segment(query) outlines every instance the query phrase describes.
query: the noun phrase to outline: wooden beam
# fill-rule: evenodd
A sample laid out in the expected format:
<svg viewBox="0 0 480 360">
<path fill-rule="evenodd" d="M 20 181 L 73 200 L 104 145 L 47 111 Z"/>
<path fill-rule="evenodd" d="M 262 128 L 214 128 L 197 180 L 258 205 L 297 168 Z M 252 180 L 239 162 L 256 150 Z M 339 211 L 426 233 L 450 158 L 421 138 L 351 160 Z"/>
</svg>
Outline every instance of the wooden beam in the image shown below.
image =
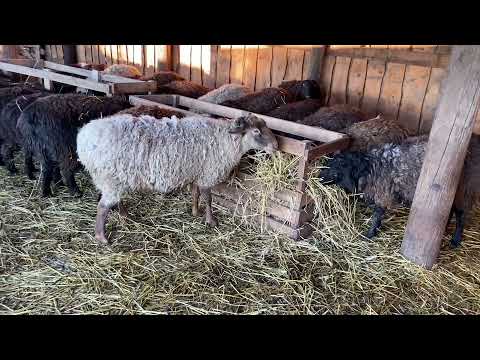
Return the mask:
<svg viewBox="0 0 480 360">
<path fill-rule="evenodd" d="M 322 46 L 320 47 L 315 47 L 311 49 L 310 65 L 307 76 L 307 79 L 317 81 L 320 85 L 322 68 L 324 58 L 326 51 L 326 46 Z"/>
<path fill-rule="evenodd" d="M 74 45 L 63 45 L 63 55 L 64 63 L 65 65 L 74 64 L 78 62 L 77 59 L 77 53 L 76 46 Z"/>
<path fill-rule="evenodd" d="M 472 132 L 480 98 L 480 46 L 468 46 L 453 46 L 448 75 L 442 85 L 441 97 L 435 115 L 424 160 L 411 209 L 406 231 L 403 241 L 401 252 L 406 258 L 429 269 L 434 265 L 438 256 L 447 221 L 459 181 Z"/>
<path fill-rule="evenodd" d="M 353 58 L 365 58 L 375 60 L 382 60 L 386 62 L 415 65 L 438 68 L 444 68 L 448 67 L 450 56 L 449 54 L 443 54 L 394 49 L 370 48 L 363 47 L 361 48 L 330 48 L 326 52 L 327 56 L 341 56 Z"/>
</svg>

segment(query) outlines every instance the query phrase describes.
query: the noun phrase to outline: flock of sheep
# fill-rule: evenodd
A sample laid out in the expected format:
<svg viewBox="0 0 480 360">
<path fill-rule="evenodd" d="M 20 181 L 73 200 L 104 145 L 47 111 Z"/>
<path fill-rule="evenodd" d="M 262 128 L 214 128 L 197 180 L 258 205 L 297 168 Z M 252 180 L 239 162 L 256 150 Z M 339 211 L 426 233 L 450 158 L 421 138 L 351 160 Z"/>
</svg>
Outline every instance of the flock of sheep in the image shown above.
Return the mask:
<svg viewBox="0 0 480 360">
<path fill-rule="evenodd" d="M 200 196 L 206 203 L 206 222 L 213 227 L 217 224 L 211 208 L 211 188 L 227 179 L 244 154 L 253 149 L 272 153 L 279 148 L 276 139 L 263 120 L 253 115 L 238 118 L 232 121 L 203 114 L 187 115 L 181 112 L 149 106 L 132 106 L 125 96 L 92 96 L 75 93 L 53 93 L 34 85 L 21 83 L 13 84 L 3 81 L 0 85 L 0 164 L 5 166 L 11 175 L 17 173 L 14 161 L 14 152 L 21 149 L 24 155 L 24 170 L 29 179 L 34 179 L 34 157 L 41 165 L 41 195 L 52 196 L 52 185 L 66 185 L 73 196 L 82 196 L 73 175 L 82 167 L 89 173 L 96 187 L 101 193 L 97 209 L 95 237 L 99 243 L 107 243 L 105 224 L 110 210 L 117 207 L 121 212 L 125 211 L 120 204 L 121 196 L 130 191 L 152 190 L 165 193 L 192 183 L 192 214 L 199 216 L 198 204 Z M 157 82 L 157 93 L 178 94 L 209 102 L 348 134 L 351 140 L 349 149 L 334 154 L 319 175 L 324 184 L 336 184 L 351 193 L 359 193 L 374 210 L 372 224 L 366 236 L 370 238 L 376 236 L 386 210 L 395 206 L 411 204 L 425 153 L 427 136 L 413 136 L 401 125 L 380 115 L 370 120 L 361 110 L 347 105 L 324 106 L 324 97 L 317 83 L 313 80 L 285 81 L 278 87 L 271 87 L 255 92 L 242 85 L 228 84 L 215 89 L 209 89 L 189 81 L 170 71 L 161 71 L 149 77 L 143 77 L 134 66 L 114 65 L 108 68 L 77 65 L 127 77 Z M 460 245 L 466 214 L 470 213 L 477 190 L 480 186 L 480 137 L 473 135 L 462 178 L 451 214 L 456 216 L 456 230 L 451 242 L 455 246 Z"/>
</svg>

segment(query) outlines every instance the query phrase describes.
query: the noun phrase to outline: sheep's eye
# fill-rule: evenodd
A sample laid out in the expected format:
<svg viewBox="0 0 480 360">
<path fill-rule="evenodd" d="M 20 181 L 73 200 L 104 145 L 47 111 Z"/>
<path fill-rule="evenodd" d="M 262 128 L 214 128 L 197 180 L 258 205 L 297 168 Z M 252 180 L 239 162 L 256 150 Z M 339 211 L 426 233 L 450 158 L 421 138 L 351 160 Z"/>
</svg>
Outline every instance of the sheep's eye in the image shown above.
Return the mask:
<svg viewBox="0 0 480 360">
<path fill-rule="evenodd" d="M 254 130 L 253 128 L 253 134 L 256 136 L 260 135 L 261 133 L 259 129 L 255 128 Z"/>
</svg>

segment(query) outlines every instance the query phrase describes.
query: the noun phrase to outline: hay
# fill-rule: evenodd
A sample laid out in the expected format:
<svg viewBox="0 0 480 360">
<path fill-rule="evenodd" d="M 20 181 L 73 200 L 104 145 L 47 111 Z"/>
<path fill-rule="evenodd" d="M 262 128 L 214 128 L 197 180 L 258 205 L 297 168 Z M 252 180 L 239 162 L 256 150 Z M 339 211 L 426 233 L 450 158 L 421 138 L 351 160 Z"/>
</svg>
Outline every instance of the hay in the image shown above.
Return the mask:
<svg viewBox="0 0 480 360">
<path fill-rule="evenodd" d="M 135 194 L 124 199 L 130 215 L 122 219 L 117 212 L 112 214 L 107 230 L 114 242 L 110 247 L 97 247 L 92 238 L 97 195 L 87 176 L 79 174 L 80 185 L 85 191 L 84 199 L 73 199 L 64 188 L 60 188 L 58 197 L 48 199 L 39 199 L 36 181 L 29 181 L 23 176 L 9 177 L 4 168 L 0 168 L 0 313 L 9 314 L 384 314 L 480 314 L 480 241 L 480 222 L 476 221 L 465 233 L 465 241 L 459 250 L 449 250 L 446 237 L 439 264 L 430 272 L 405 261 L 398 253 L 408 214 L 406 208 L 389 215 L 375 242 L 365 241 L 360 234 L 367 228 L 371 213 L 339 189 L 322 187 L 313 175 L 308 182 L 308 191 L 317 195 L 315 232 L 309 241 L 294 242 L 280 235 L 265 232 L 261 233 L 252 226 L 244 225 L 219 206 L 214 207 L 221 225 L 214 229 L 208 228 L 202 220 L 191 216 L 191 199 L 189 193 L 182 191 L 171 195 L 149 194 Z M 266 181 L 265 188 L 276 189 L 294 183 L 289 159 L 276 160 L 275 165 L 264 162 L 250 173 Z M 286 170 L 291 176 L 282 177 Z"/>
</svg>

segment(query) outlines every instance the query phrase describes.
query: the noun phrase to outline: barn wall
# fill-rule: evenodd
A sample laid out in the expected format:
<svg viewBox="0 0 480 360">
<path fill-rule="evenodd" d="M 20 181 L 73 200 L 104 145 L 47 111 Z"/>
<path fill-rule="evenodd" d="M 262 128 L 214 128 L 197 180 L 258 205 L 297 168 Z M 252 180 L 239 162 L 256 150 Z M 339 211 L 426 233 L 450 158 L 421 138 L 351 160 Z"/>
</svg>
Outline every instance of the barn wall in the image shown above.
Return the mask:
<svg viewBox="0 0 480 360">
<path fill-rule="evenodd" d="M 404 124 L 414 133 L 426 132 L 430 129 L 439 95 L 441 81 L 445 76 L 450 50 L 450 46 L 440 45 L 329 45 L 325 56 L 321 76 L 321 85 L 325 90 L 328 105 L 347 103 L 357 106 L 372 116 L 381 113 Z M 122 63 L 135 65 L 146 75 L 158 70 L 171 68 L 188 79 L 212 88 L 228 83 L 242 83 L 255 90 L 278 85 L 284 80 L 305 79 L 310 65 L 311 46 L 228 45 L 77 45 L 78 61 L 109 64 Z M 49 45 L 46 50 L 48 60 L 63 62 L 62 46 Z M 480 134 L 480 114 L 474 131 Z"/>
</svg>

